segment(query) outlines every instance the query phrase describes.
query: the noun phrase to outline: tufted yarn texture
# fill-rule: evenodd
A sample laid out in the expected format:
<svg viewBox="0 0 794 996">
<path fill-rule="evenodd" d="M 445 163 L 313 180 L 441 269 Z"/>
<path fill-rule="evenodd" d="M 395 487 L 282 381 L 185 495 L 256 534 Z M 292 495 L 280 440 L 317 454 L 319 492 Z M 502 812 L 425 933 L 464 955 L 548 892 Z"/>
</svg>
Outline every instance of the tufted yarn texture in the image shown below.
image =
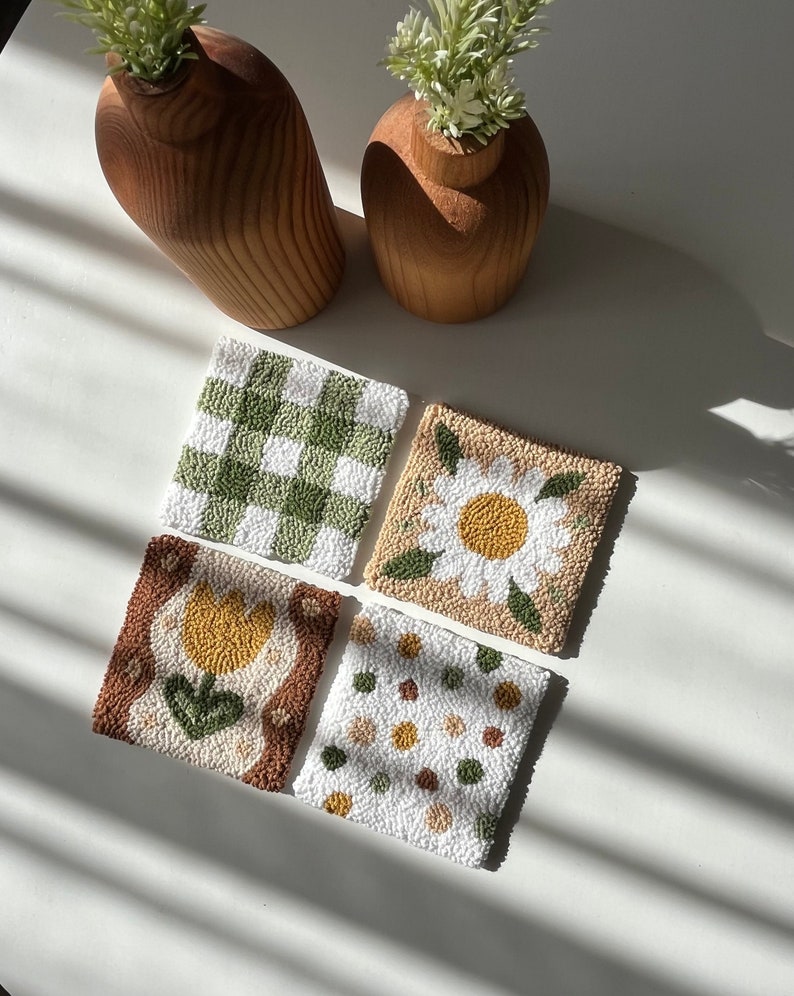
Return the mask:
<svg viewBox="0 0 794 996">
<path fill-rule="evenodd" d="M 260 789 L 278 791 L 283 787 L 323 666 L 336 623 L 341 597 L 336 593 L 301 583 L 265 568 L 173 536 L 164 535 L 151 539 L 94 711 L 93 731 L 227 774 Z"/>
<path fill-rule="evenodd" d="M 373 555 L 365 571 L 365 580 L 374 590 L 415 603 L 479 629 L 552 654 L 563 648 L 574 608 L 622 473 L 618 466 L 513 433 L 439 404 L 427 408 L 415 437 L 409 459 L 394 494 Z"/>
<path fill-rule="evenodd" d="M 381 484 L 396 433 L 405 416 L 409 400 L 402 389 L 330 370 L 307 360 L 298 360 L 225 337 L 217 343 L 179 463 L 163 504 L 162 522 L 186 533 L 234 545 L 254 553 L 305 566 L 339 580 L 352 570 L 358 543 Z"/>
<path fill-rule="evenodd" d="M 528 663 L 382 606 L 369 606 L 354 619 L 345 653 L 320 717 L 317 732 L 293 789 L 298 799 L 475 868 L 482 863 L 490 849 L 497 824 L 548 682 L 549 673 Z"/>
</svg>

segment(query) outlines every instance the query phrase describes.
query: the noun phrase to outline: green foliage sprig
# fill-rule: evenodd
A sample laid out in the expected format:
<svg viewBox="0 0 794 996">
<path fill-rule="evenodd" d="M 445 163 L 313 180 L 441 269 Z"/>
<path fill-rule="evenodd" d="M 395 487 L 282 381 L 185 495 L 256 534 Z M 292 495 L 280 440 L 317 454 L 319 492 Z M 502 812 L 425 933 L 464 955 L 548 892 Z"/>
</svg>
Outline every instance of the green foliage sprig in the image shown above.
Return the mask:
<svg viewBox="0 0 794 996">
<path fill-rule="evenodd" d="M 109 69 L 110 73 L 125 71 L 146 81 L 155 82 L 175 72 L 184 60 L 197 59 L 196 55 L 182 39 L 186 28 L 204 22 L 202 16 L 206 3 L 188 7 L 188 0 L 57 0 L 66 10 L 62 15 L 92 30 L 99 44 L 88 51 L 94 54 L 116 53 L 122 61 Z"/>
<path fill-rule="evenodd" d="M 526 113 L 526 96 L 516 85 L 512 70 L 512 56 L 538 45 L 536 36 L 546 30 L 532 23 L 541 8 L 553 0 L 427 0 L 428 13 L 424 14 L 413 6 L 397 26 L 397 34 L 389 41 L 388 54 L 382 63 L 396 78 L 405 80 L 418 99 L 425 99 L 430 104 L 428 127 L 453 139 L 468 134 L 482 142 Z"/>
</svg>

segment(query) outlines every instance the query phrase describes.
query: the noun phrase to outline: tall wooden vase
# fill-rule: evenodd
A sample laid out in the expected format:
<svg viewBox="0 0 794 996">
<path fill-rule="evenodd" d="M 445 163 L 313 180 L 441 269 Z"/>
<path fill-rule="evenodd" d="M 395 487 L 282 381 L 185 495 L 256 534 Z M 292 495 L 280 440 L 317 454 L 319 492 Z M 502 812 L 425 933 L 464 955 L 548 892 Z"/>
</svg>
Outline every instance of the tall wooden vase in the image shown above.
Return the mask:
<svg viewBox="0 0 794 996">
<path fill-rule="evenodd" d="M 369 142 L 362 165 L 362 200 L 371 246 L 382 282 L 391 296 L 410 312 L 435 322 L 452 323 L 481 319 L 499 309 L 515 291 L 525 271 L 548 202 L 549 170 L 545 147 L 536 126 L 528 116 L 518 119 L 483 146 L 476 139 L 450 140 L 426 128 L 427 112 L 409 93 L 395 103 L 377 123 Z"/>
<path fill-rule="evenodd" d="M 212 28 L 194 27 L 189 43 L 199 59 L 184 62 L 176 74 L 157 84 L 145 83 L 124 72 L 109 76 L 101 90 L 96 117 L 96 141 L 101 166 L 112 191 L 126 212 L 160 249 L 227 315 L 252 328 L 263 330 L 290 327 L 310 319 L 328 303 L 342 278 L 344 251 L 334 209 L 305 116 L 293 90 L 279 70 L 264 55 L 244 41 Z"/>
</svg>

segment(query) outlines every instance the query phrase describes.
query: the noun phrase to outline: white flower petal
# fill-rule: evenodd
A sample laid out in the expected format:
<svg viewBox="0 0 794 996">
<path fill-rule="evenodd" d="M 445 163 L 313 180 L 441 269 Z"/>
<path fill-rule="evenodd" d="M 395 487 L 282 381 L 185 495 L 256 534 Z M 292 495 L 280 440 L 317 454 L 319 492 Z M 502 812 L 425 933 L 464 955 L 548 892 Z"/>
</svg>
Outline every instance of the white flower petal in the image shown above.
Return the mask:
<svg viewBox="0 0 794 996">
<path fill-rule="evenodd" d="M 491 562 L 495 567 L 488 571 L 487 578 L 488 589 L 487 592 L 489 601 L 494 604 L 501 604 L 505 603 L 508 597 L 510 576 L 505 570 L 503 562 Z"/>
<path fill-rule="evenodd" d="M 478 569 L 473 560 L 469 559 L 462 566 L 458 579 L 458 584 L 463 594 L 467 597 L 474 597 L 478 595 L 482 589 L 485 582 L 482 571 Z"/>
<path fill-rule="evenodd" d="M 418 545 L 427 552 L 444 552 L 450 545 L 448 534 L 445 530 L 431 530 L 421 534 L 418 538 Z"/>
<path fill-rule="evenodd" d="M 516 483 L 516 489 L 529 497 L 529 500 L 533 501 L 542 487 L 546 482 L 546 478 L 538 468 L 532 467 L 523 474 Z"/>
<path fill-rule="evenodd" d="M 490 484 L 498 489 L 509 488 L 511 492 L 515 470 L 513 463 L 510 459 L 501 455 L 494 460 L 489 469 L 487 477 Z"/>
</svg>

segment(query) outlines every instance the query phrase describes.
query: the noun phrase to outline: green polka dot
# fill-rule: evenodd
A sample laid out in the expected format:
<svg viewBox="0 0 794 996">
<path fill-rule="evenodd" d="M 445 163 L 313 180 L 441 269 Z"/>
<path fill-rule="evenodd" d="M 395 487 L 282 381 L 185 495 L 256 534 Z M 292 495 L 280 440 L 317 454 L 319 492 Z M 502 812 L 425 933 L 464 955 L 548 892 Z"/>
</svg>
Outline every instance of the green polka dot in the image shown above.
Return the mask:
<svg viewBox="0 0 794 996">
<path fill-rule="evenodd" d="M 370 779 L 370 787 L 373 792 L 377 794 L 381 794 L 385 793 L 389 790 L 391 783 L 389 775 L 385 772 L 378 772 Z"/>
<path fill-rule="evenodd" d="M 492 648 L 479 645 L 476 657 L 476 662 L 481 672 L 486 674 L 495 670 L 501 666 L 504 654 Z"/>
<path fill-rule="evenodd" d="M 334 771 L 342 767 L 347 762 L 347 756 L 344 750 L 334 745 L 330 745 L 325 747 L 321 753 L 321 760 L 325 767 L 330 771 Z"/>
<path fill-rule="evenodd" d="M 474 832 L 478 839 L 483 840 L 492 840 L 495 834 L 497 819 L 495 815 L 488 813 L 480 813 L 474 822 Z"/>
<path fill-rule="evenodd" d="M 464 681 L 464 671 L 460 668 L 452 666 L 445 668 L 441 680 L 443 686 L 449 690 L 455 690 L 461 687 Z"/>
<path fill-rule="evenodd" d="M 364 693 L 369 693 L 373 692 L 376 686 L 376 678 L 374 673 L 370 672 L 357 672 L 353 678 L 353 687 L 357 692 Z"/>
<path fill-rule="evenodd" d="M 478 783 L 482 778 L 484 773 L 482 765 L 478 760 L 471 758 L 465 758 L 458 763 L 457 770 L 457 778 L 460 783 L 466 785 L 470 785 Z"/>
</svg>

